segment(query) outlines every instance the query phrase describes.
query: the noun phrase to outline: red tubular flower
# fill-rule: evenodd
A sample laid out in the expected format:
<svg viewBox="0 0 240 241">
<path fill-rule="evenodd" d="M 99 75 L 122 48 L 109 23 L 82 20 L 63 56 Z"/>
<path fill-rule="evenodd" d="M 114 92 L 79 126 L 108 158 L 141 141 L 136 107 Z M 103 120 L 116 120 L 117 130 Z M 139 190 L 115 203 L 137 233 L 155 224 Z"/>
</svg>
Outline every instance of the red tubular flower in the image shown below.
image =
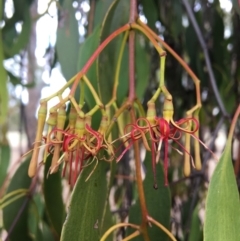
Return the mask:
<svg viewBox="0 0 240 241">
<path fill-rule="evenodd" d="M 63 130 L 55 128 L 50 132 L 48 138 L 45 139 L 49 141 L 46 145 L 48 145 L 48 153 L 53 153 L 55 144 L 61 144 L 61 150 L 63 154 L 59 159 L 56 167 L 60 165 L 63 161 L 64 165 L 62 171 L 63 178 L 68 170 L 69 175 L 68 180 L 70 185 L 74 185 L 76 181 L 84 166 L 84 162 L 90 158 L 94 158 L 99 154 L 100 149 L 108 147 L 104 143 L 104 139 L 102 134 L 97 131 L 93 130 L 89 124 L 85 124 L 85 128 L 81 134 L 77 130 L 69 129 Z M 58 132 L 62 132 L 61 133 L 63 137 L 62 140 L 57 140 L 56 137 Z M 50 174 L 54 172 L 54 168 L 50 172 Z"/>
<path fill-rule="evenodd" d="M 143 144 L 147 151 L 151 151 L 152 155 L 152 167 L 154 178 L 154 188 L 157 189 L 156 172 L 156 163 L 160 157 L 160 152 L 163 141 L 164 143 L 164 175 L 165 185 L 168 185 L 168 145 L 169 145 L 168 141 L 171 140 L 175 141 L 181 148 L 186 153 L 191 156 L 190 154 L 184 147 L 180 142 L 181 136 L 182 138 L 182 133 L 187 133 L 193 136 L 195 132 L 199 129 L 198 121 L 194 118 L 183 118 L 178 121 L 173 123 L 166 120 L 164 118 L 156 117 L 155 120 L 155 124 L 151 124 L 146 118 L 139 118 L 134 124 L 130 124 L 126 126 L 124 132 L 124 136 L 120 139 L 125 139 L 124 142 L 128 144 L 119 156 L 118 155 L 117 161 L 119 161 L 123 156 L 132 146 L 134 141 L 141 140 Z M 194 125 L 194 129 L 190 128 Z M 150 148 L 149 142 L 151 142 L 151 146 Z"/>
<path fill-rule="evenodd" d="M 157 131 L 153 132 L 159 137 L 160 141 L 164 141 L 165 148 L 164 153 L 164 173 L 165 185 L 168 185 L 168 177 L 167 179 L 168 173 L 168 140 L 172 140 L 176 142 L 181 148 L 186 153 L 191 156 L 191 155 L 184 147 L 179 141 L 182 135 L 182 133 L 187 133 L 191 135 L 192 135 L 199 129 L 199 125 L 197 120 L 194 118 L 185 118 L 179 120 L 179 121 L 172 123 L 173 122 L 169 122 L 163 118 L 156 117 L 157 125 Z M 192 131 L 191 127 L 194 122 L 194 128 Z M 158 150 L 158 154 L 160 150 L 160 148 L 159 147 Z"/>
</svg>

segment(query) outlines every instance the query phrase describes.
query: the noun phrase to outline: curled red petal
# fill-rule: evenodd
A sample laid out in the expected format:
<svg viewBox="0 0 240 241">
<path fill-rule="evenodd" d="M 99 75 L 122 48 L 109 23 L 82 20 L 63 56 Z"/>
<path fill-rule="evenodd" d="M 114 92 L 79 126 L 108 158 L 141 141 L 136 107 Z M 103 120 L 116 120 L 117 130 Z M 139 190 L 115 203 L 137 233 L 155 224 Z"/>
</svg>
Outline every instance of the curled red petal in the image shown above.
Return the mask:
<svg viewBox="0 0 240 241">
<path fill-rule="evenodd" d="M 155 142 L 156 142 L 160 141 L 156 138 L 155 139 L 154 133 L 152 128 L 156 127 L 155 126 L 151 126 L 150 122 L 145 118 L 142 117 L 140 118 L 136 121 L 137 126 L 140 127 L 142 127 L 138 125 L 139 120 L 140 121 L 145 121 L 147 124 L 147 126 L 143 128 L 146 130 L 150 133 L 151 140 Z"/>
<path fill-rule="evenodd" d="M 103 138 L 102 137 L 100 133 L 94 130 L 87 124 L 86 125 L 86 130 L 96 138 L 97 142 L 96 146 L 95 147 L 97 151 L 101 148 Z"/>
<path fill-rule="evenodd" d="M 180 130 L 181 131 L 191 134 L 194 134 L 197 130 L 198 132 L 199 126 L 199 122 L 193 117 L 189 117 L 187 118 L 183 118 L 175 122 L 176 126 L 176 128 Z M 189 129 L 186 128 L 181 128 L 181 125 L 187 125 L 185 124 L 192 126 L 190 127 L 194 126 L 194 129 L 187 130 Z M 179 129 L 178 127 L 179 125 Z"/>
</svg>

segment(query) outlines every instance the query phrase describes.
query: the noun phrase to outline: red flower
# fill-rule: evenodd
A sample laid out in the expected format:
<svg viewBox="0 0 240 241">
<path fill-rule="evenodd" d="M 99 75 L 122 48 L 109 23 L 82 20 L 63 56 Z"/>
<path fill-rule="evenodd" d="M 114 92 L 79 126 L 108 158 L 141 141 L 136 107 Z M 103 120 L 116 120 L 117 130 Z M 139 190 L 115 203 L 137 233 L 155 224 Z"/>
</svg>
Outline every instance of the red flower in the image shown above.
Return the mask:
<svg viewBox="0 0 240 241">
<path fill-rule="evenodd" d="M 157 117 L 155 119 L 155 123 L 151 124 L 149 120 L 145 118 L 140 118 L 133 124 L 129 124 L 125 127 L 124 131 L 124 135 L 122 138 L 125 145 L 125 148 L 122 153 L 117 157 L 117 163 L 123 156 L 133 145 L 134 141 L 138 140 L 142 140 L 143 144 L 147 151 L 151 151 L 152 155 L 152 168 L 154 176 L 154 188 L 157 189 L 156 174 L 156 163 L 160 157 L 160 152 L 163 141 L 164 143 L 164 173 L 165 185 L 168 185 L 168 145 L 169 145 L 168 141 L 171 140 L 175 141 L 181 148 L 185 152 L 190 155 L 183 146 L 180 142 L 181 137 L 183 132 L 192 135 L 199 129 L 198 121 L 194 118 L 183 118 L 176 122 L 169 122 L 163 118 Z M 194 128 L 192 131 L 192 126 L 194 123 Z"/>
<path fill-rule="evenodd" d="M 80 174 L 84 166 L 85 161 L 91 158 L 98 160 L 97 156 L 101 148 L 106 148 L 107 145 L 104 144 L 104 139 L 102 134 L 97 131 L 93 130 L 88 124 L 85 124 L 85 128 L 81 131 L 72 129 L 61 130 L 56 128 L 51 131 L 47 140 L 49 140 L 49 143 L 45 143 L 48 145 L 48 153 L 54 153 L 54 146 L 61 143 L 61 148 L 62 154 L 58 161 L 56 165 L 51 167 L 50 174 L 56 171 L 58 167 L 63 161 L 62 177 L 65 176 L 68 168 L 69 177 L 68 175 L 69 184 L 73 186 L 75 183 L 79 174 Z M 57 140 L 56 137 L 58 132 L 61 132 L 62 136 L 62 140 Z M 90 165 L 92 163 L 86 165 Z"/>
</svg>

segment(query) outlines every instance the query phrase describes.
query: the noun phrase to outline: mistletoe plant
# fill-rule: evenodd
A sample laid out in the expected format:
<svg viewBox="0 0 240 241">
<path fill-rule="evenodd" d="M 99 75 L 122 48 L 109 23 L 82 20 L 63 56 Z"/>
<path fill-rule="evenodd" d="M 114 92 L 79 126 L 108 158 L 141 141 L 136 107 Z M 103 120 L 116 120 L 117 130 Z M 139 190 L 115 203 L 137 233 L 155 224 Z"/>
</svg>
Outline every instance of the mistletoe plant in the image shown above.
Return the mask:
<svg viewBox="0 0 240 241">
<path fill-rule="evenodd" d="M 171 240 L 176 240 L 169 230 L 151 216 L 146 203 L 142 180 L 140 152 L 140 143 L 143 143 L 143 147 L 152 154 L 152 169 L 154 177 L 154 188 L 157 189 L 156 164 L 160 159 L 160 152 L 163 142 L 165 147 L 164 152 L 164 167 L 165 185 L 168 185 L 168 150 L 169 140 L 176 142 L 181 150 L 177 152 L 184 153 L 184 165 L 183 169 L 186 176 L 190 176 L 191 165 L 198 170 L 202 169 L 199 150 L 199 125 L 198 114 L 201 107 L 199 80 L 186 64 L 167 44 L 139 19 L 136 9 L 136 1 L 131 1 L 130 18 L 128 23 L 116 30 L 105 39 L 92 55 L 82 69 L 58 91 L 47 98 L 41 100 L 38 116 L 38 122 L 36 138 L 28 172 L 30 177 L 36 176 L 40 146 L 44 145 L 45 147 L 42 163 L 47 161 L 50 154 L 52 155 L 51 165 L 49 171 L 50 175 L 58 171 L 61 166 L 63 177 L 68 173 L 69 184 L 73 186 L 78 178 L 87 166 L 94 166 L 85 181 L 91 178 L 99 162 L 119 162 L 125 153 L 133 147 L 136 172 L 136 180 L 142 216 L 140 224 L 118 223 L 109 228 L 101 237 L 101 241 L 106 240 L 109 234 L 120 227 L 131 227 L 136 230 L 123 240 L 129 240 L 139 235 L 143 236 L 145 240 L 149 240 L 148 228 L 151 224 L 155 225 L 168 235 Z M 157 90 L 147 104 L 148 108 L 145 116 L 143 107 L 135 91 L 135 37 L 136 31 L 140 31 L 151 43 L 159 54 L 160 64 L 159 85 Z M 172 54 L 192 78 L 196 87 L 196 105 L 191 108 L 182 119 L 177 121 L 173 120 L 174 113 L 173 98 L 167 89 L 164 78 L 166 53 L 164 48 Z M 112 40 L 123 33 L 124 35 L 119 52 L 112 94 L 112 98 L 105 105 L 96 91 L 87 76 L 88 70 L 104 49 Z M 119 74 L 124 48 L 128 41 L 129 50 L 129 94 L 127 100 L 118 107 L 117 93 Z M 90 106 L 88 111 L 84 112 L 85 92 L 86 86 L 90 91 L 95 101 L 95 106 Z M 155 103 L 162 93 L 164 99 L 162 117 L 157 116 L 156 112 Z M 91 125 L 97 110 L 101 110 L 101 121 L 98 129 L 94 129 Z M 59 103 L 50 109 L 47 121 L 48 107 L 48 101 L 55 97 L 59 98 Z M 114 140 L 112 130 L 117 121 L 120 136 Z M 130 116 L 130 123 L 126 123 L 121 116 L 126 109 Z M 191 157 L 190 140 L 193 136 L 195 156 Z M 71 85 L 71 90 L 68 96 L 63 99 L 62 92 Z M 75 98 L 77 88 L 81 88 L 79 100 Z M 42 135 L 46 123 L 48 127 L 47 136 Z M 67 120 L 66 107 L 68 101 L 70 109 Z M 183 134 L 186 144 L 181 144 Z M 121 141 L 125 148 L 119 153 L 121 149 Z M 115 112 L 112 117 L 111 110 Z M 67 222 L 65 228 L 67 229 Z"/>
<path fill-rule="evenodd" d="M 170 199 L 168 187 L 169 152 L 173 150 L 184 156 L 183 167 L 183 172 L 186 177 L 190 177 L 191 169 L 202 170 L 200 144 L 208 149 L 204 143 L 199 139 L 199 112 L 202 106 L 201 102 L 200 81 L 182 58 L 160 37 L 144 23 L 140 19 L 137 13 L 137 5 L 136 0 L 130 0 L 129 22 L 115 30 L 103 40 L 87 61 L 80 71 L 73 77 L 59 90 L 48 97 L 41 100 L 38 112 L 38 120 L 36 137 L 28 169 L 28 174 L 33 180 L 30 189 L 20 189 L 7 194 L 2 201 L 6 207 L 9 203 L 5 201 L 15 195 L 10 202 L 27 194 L 31 196 L 35 189 L 39 175 L 40 167 L 44 165 L 44 195 L 47 212 L 56 240 L 82 240 L 99 241 L 113 240 L 120 230 L 126 233 L 122 240 L 142 240 L 146 241 L 155 240 L 177 240 L 170 230 L 170 207 L 165 206 L 164 199 Z M 128 217 L 119 221 L 111 215 L 109 202 L 111 190 L 116 174 L 116 168 L 127 154 L 133 152 L 134 167 L 137 192 L 136 202 L 128 213 Z M 136 65 L 136 37 L 138 33 L 153 46 L 158 54 L 160 64 L 157 89 L 147 101 L 146 112 L 141 100 L 142 96 L 138 96 L 136 89 L 136 83 L 140 77 L 136 73 Z M 189 109 L 180 119 L 174 119 L 174 96 L 169 92 L 165 79 L 165 66 L 167 53 L 173 56 L 191 78 L 195 86 L 196 104 Z M 100 62 L 100 57 L 116 38 L 121 40 L 117 54 L 117 60 L 110 80 L 101 80 L 101 75 L 97 73 L 97 82 L 90 73 L 90 69 Z M 120 70 L 124 65 L 124 53 L 128 50 L 128 95 L 123 101 L 117 94 L 121 83 Z M 67 180 L 71 192 L 71 199 L 66 217 L 62 201 L 61 186 L 61 180 L 57 178 L 60 172 L 63 180 Z M 152 206 L 149 193 L 153 191 L 152 200 L 159 190 L 161 191 L 159 210 Z M 111 5 L 104 19 L 104 25 L 113 13 L 118 1 L 116 0 Z M 102 94 L 107 92 L 108 86 L 103 86 L 103 81 L 112 87 L 109 100 Z M 206 241 L 213 220 L 207 218 Z M 55 106 L 49 109 L 48 104 L 53 98 L 57 98 L 58 102 Z M 69 87 L 71 92 L 65 97 L 62 93 Z M 145 159 L 146 173 L 143 172 L 142 159 Z M 161 216 L 166 211 L 168 220 L 164 220 Z M 162 103 L 160 114 L 156 103 Z M 55 195 L 52 204 L 49 200 L 51 195 Z M 236 125 L 237 113 L 233 121 Z M 210 194 L 208 202 L 212 205 Z M 151 176 L 149 179 L 149 169 L 151 169 Z M 109 66 L 104 66 L 106 72 Z M 145 158 L 141 156 L 144 152 Z M 235 197 L 233 207 L 237 198 Z M 153 185 L 148 185 L 150 181 Z"/>
</svg>

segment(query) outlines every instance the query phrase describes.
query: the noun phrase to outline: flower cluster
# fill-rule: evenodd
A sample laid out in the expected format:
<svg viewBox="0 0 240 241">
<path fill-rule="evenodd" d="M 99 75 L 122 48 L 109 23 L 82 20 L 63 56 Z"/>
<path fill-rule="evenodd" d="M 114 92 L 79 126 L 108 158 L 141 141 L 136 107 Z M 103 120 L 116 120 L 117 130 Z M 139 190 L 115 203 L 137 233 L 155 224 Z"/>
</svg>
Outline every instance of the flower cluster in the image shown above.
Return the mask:
<svg viewBox="0 0 240 241">
<path fill-rule="evenodd" d="M 199 127 L 199 123 L 195 118 L 191 117 L 187 118 L 183 118 L 175 122 L 171 119 L 169 122 L 168 118 L 159 117 L 155 116 L 154 118 L 148 117 L 141 117 L 137 119 L 135 123 L 126 125 L 122 139 L 123 139 L 126 147 L 122 153 L 118 157 L 117 161 L 119 161 L 123 156 L 133 145 L 134 141 L 141 140 L 146 150 L 152 152 L 152 166 L 154 177 L 154 188 L 157 189 L 156 174 L 156 164 L 160 158 L 160 152 L 163 142 L 164 144 L 164 173 L 165 185 L 168 185 L 168 151 L 169 141 L 171 140 L 177 143 L 181 150 L 182 151 L 176 150 L 179 152 L 183 151 L 187 155 L 191 158 L 194 167 L 193 159 L 189 151 L 181 144 L 181 140 L 182 134 L 190 134 L 192 137 L 198 131 Z M 152 112 L 155 105 L 151 105 Z"/>
<path fill-rule="evenodd" d="M 43 144 L 45 147 L 43 162 L 44 164 L 51 153 L 52 157 L 51 166 L 49 172 L 51 174 L 57 172 L 61 164 L 63 164 L 62 171 L 62 176 L 64 176 L 68 173 L 69 184 L 73 185 L 84 167 L 84 166 L 89 165 L 96 159 L 96 164 L 100 159 L 108 160 L 104 157 L 105 153 L 100 150 L 106 150 L 109 154 L 109 160 L 111 155 L 113 156 L 113 152 L 110 145 L 105 139 L 105 133 L 108 123 L 108 118 L 103 115 L 98 131 L 94 130 L 91 126 L 91 116 L 80 117 L 74 107 L 71 109 L 67 119 L 66 108 L 63 104 L 59 109 L 51 112 L 46 122 L 48 126 L 48 131 L 47 135 L 42 137 L 42 134 L 37 134 L 36 142 L 34 146 L 33 153 L 29 168 L 29 176 L 35 175 L 37 166 L 37 161 L 39 153 L 39 149 L 43 139 Z M 46 117 L 47 112 L 45 103 L 40 106 L 38 117 L 38 133 L 42 133 Z"/>
<path fill-rule="evenodd" d="M 101 44 L 93 54 L 79 73 L 68 81 L 66 85 L 54 94 L 47 98 L 42 100 L 40 106 L 38 114 L 38 124 L 36 137 L 34 145 L 32 158 L 30 163 L 28 172 L 30 177 L 34 176 L 36 172 L 39 149 L 42 144 L 42 140 L 44 140 L 45 150 L 43 158 L 43 163 L 45 163 L 49 155 L 52 154 L 52 161 L 49 173 L 51 174 L 58 171 L 60 164 L 62 167 L 62 175 L 65 176 L 69 173 L 68 179 L 71 186 L 75 183 L 77 178 L 85 166 L 90 164 L 96 159 L 96 163 L 93 172 L 99 160 L 111 161 L 115 159 L 118 162 L 123 156 L 137 141 L 141 141 L 145 149 L 152 153 L 152 167 L 154 175 L 154 187 L 157 188 L 156 177 L 156 164 L 160 158 L 160 152 L 163 144 L 164 146 L 164 165 L 165 185 L 168 185 L 168 163 L 169 141 L 174 141 L 180 148 L 180 152 L 184 152 L 184 175 L 189 176 L 191 169 L 191 160 L 193 165 L 197 170 L 201 169 L 200 151 L 198 134 L 199 130 L 198 113 L 201 105 L 199 81 L 182 59 L 163 41 L 145 25 L 138 19 L 136 23 L 126 24 L 114 32 L 105 40 Z M 119 73 L 124 50 L 130 30 L 137 30 L 142 32 L 151 42 L 159 54 L 160 59 L 159 86 L 155 93 L 148 102 L 148 108 L 146 116 L 140 102 L 137 98 L 134 87 L 134 63 L 129 79 L 129 99 L 118 108 L 117 103 L 117 88 L 119 81 Z M 171 95 L 166 88 L 164 76 L 165 66 L 166 52 L 162 49 L 161 45 L 171 52 L 178 61 L 182 64 L 194 81 L 196 88 L 196 95 L 197 103 L 186 113 L 186 117 L 174 122 L 174 109 Z M 104 48 L 112 40 L 118 35 L 125 32 L 121 45 L 117 61 L 113 87 L 112 96 L 108 103 L 104 105 L 92 83 L 87 77 L 86 73 Z M 131 124 L 121 117 L 125 109 L 135 109 L 135 102 L 138 107 L 139 113 L 138 119 L 131 116 Z M 93 96 L 95 103 L 87 103 L 89 110 L 86 114 L 83 110 L 86 101 L 85 92 L 85 84 Z M 160 117 L 156 115 L 155 103 L 159 98 L 161 93 L 164 97 L 162 116 Z M 101 122 L 98 129 L 93 129 L 91 123 L 97 110 L 101 110 Z M 48 111 L 47 106 L 48 101 L 55 97 L 59 97 L 59 103 L 50 110 L 48 119 L 46 120 Z M 112 127 L 115 122 L 118 122 L 118 138 L 111 140 L 112 136 Z M 191 155 L 190 146 L 190 138 L 194 137 L 195 154 L 194 159 Z M 114 146 L 117 140 L 121 140 L 126 148 L 118 155 L 120 148 Z M 62 95 L 64 90 L 71 85 L 72 83 L 70 94 L 64 99 Z M 80 95 L 79 100 L 75 100 L 75 92 L 78 86 L 80 87 Z M 48 131 L 46 136 L 42 136 L 45 124 L 48 124 Z M 69 100 L 70 113 L 66 112 L 66 104 Z M 132 50 L 130 59 L 133 59 Z M 183 138 L 185 143 L 181 144 Z M 105 156 L 107 152 L 108 157 Z"/>
</svg>

